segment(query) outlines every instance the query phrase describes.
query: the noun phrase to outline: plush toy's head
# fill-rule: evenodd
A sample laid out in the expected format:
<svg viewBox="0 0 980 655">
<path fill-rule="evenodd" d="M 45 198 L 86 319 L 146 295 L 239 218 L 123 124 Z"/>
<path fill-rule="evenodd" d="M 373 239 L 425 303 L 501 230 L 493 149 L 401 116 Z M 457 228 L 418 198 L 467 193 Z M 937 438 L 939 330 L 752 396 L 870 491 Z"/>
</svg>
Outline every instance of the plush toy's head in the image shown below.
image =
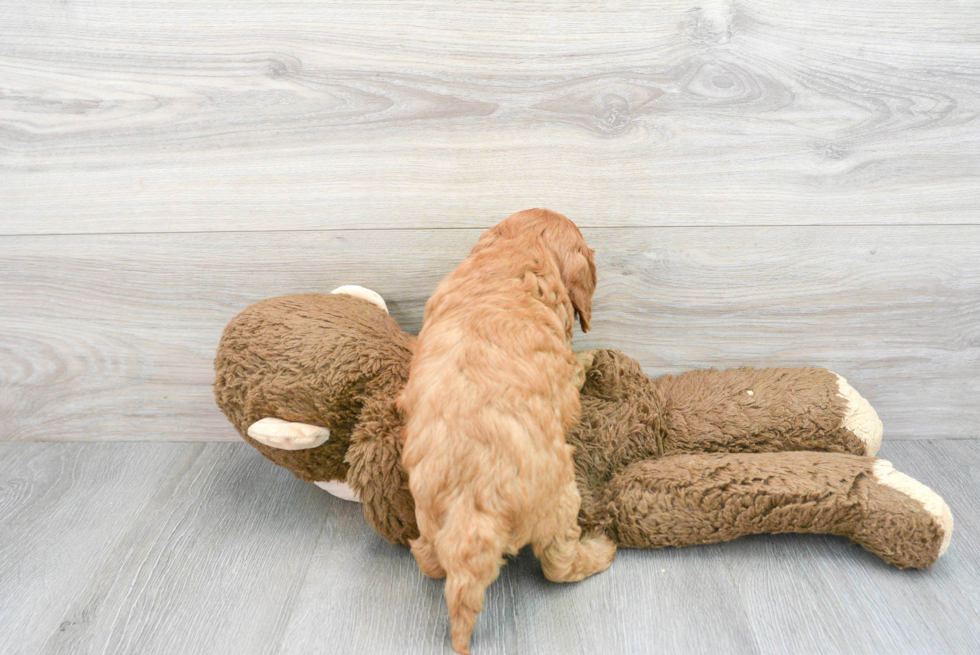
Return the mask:
<svg viewBox="0 0 980 655">
<path fill-rule="evenodd" d="M 250 306 L 231 321 L 223 333 L 215 362 L 216 377 L 214 387 L 217 403 L 244 438 L 270 460 L 285 467 L 304 480 L 316 482 L 345 479 L 348 473 L 347 452 L 365 409 L 392 403 L 407 379 L 414 339 L 402 330 L 388 314 L 381 299 L 367 290 L 340 288 L 336 294 L 307 294 L 269 299 Z M 298 439 L 277 441 L 275 448 L 267 445 L 286 422 L 305 424 L 311 429 Z M 377 408 L 367 414 L 378 414 Z"/>
</svg>

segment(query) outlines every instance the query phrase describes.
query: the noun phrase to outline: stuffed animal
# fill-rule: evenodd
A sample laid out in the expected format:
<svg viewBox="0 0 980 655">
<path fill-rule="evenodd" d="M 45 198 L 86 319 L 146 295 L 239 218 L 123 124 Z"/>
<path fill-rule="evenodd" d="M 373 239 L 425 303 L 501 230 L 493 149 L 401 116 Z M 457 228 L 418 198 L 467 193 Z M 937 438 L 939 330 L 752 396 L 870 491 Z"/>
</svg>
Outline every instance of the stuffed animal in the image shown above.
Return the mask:
<svg viewBox="0 0 980 655">
<path fill-rule="evenodd" d="M 833 534 L 848 538 L 897 567 L 929 567 L 948 547 L 954 521 L 942 497 L 875 456 L 883 430 L 874 409 L 839 375 L 817 368 L 702 370 L 650 379 L 635 360 L 613 349 L 577 353 L 587 372 L 581 392 L 581 419 L 566 436 L 574 448 L 583 533 L 606 533 L 619 547 L 656 548 L 719 542 L 750 534 L 788 532 Z M 272 461 L 339 496 L 362 502 L 366 520 L 390 543 L 405 544 L 418 535 L 413 502 L 400 461 L 402 422 L 395 401 L 407 378 L 415 340 L 389 316 L 380 295 L 359 287 L 342 287 L 331 294 L 292 295 L 258 302 L 234 318 L 224 331 L 215 362 L 217 403 L 245 440 Z"/>
</svg>

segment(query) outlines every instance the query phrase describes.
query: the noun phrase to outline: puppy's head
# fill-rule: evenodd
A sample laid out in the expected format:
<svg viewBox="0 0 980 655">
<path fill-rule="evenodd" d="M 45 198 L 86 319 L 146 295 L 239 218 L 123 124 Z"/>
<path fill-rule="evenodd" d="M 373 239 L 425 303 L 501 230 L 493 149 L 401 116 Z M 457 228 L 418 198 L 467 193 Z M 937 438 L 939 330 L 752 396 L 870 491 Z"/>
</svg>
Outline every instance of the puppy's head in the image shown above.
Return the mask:
<svg viewBox="0 0 980 655">
<path fill-rule="evenodd" d="M 472 251 L 474 253 L 502 240 L 529 236 L 539 238 L 546 249 L 554 258 L 558 266 L 562 280 L 584 332 L 589 330 L 591 321 L 591 304 L 597 281 L 594 253 L 586 244 L 581 233 L 575 224 L 564 215 L 545 209 L 530 209 L 514 214 L 484 233 Z"/>
</svg>

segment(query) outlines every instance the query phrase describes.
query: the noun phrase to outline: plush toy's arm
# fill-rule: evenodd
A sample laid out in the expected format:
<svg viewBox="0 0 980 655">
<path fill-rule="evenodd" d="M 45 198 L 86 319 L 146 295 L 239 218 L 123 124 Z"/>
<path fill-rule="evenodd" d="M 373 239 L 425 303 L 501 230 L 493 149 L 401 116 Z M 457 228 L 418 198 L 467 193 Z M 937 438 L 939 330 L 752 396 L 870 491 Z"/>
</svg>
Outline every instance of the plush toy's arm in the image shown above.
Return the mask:
<svg viewBox="0 0 980 655">
<path fill-rule="evenodd" d="M 825 369 L 813 368 L 786 368 L 764 369 L 741 368 L 725 370 L 698 370 L 675 376 L 666 376 L 650 382 L 665 400 L 667 409 L 664 427 L 665 451 L 742 452 L 761 452 L 806 450 L 838 452 L 870 456 L 878 451 L 882 435 L 882 425 L 871 405 L 850 386 L 845 379 Z"/>
<path fill-rule="evenodd" d="M 773 454 L 709 454 L 677 455 L 635 463 L 612 480 L 604 492 L 609 513 L 605 531 L 623 547 L 647 547 L 684 546 L 725 541 L 749 534 L 787 532 L 824 533 L 847 537 L 897 567 L 928 567 L 945 551 L 952 533 L 952 516 L 942 498 L 917 481 L 894 470 L 886 460 L 831 453 L 797 452 Z"/>
<path fill-rule="evenodd" d="M 385 394 L 365 405 L 360 420 L 352 435 L 346 458 L 348 469 L 346 481 L 359 496 L 366 520 L 380 535 L 390 542 L 408 545 L 408 541 L 418 537 L 414 501 L 409 490 L 407 474 L 401 465 L 402 431 L 404 423 L 396 405 L 394 392 Z"/>
<path fill-rule="evenodd" d="M 850 386 L 845 379 L 825 369 L 803 368 L 701 370 L 649 379 L 636 361 L 617 351 L 601 350 L 592 352 L 592 360 L 587 367 L 583 398 L 587 396 L 631 406 L 636 419 L 650 425 L 660 441 L 658 453 L 685 452 L 771 452 L 804 450 L 837 452 L 871 456 L 877 452 L 882 437 L 882 425 L 871 405 Z M 637 459 L 650 456 L 637 451 Z"/>
</svg>

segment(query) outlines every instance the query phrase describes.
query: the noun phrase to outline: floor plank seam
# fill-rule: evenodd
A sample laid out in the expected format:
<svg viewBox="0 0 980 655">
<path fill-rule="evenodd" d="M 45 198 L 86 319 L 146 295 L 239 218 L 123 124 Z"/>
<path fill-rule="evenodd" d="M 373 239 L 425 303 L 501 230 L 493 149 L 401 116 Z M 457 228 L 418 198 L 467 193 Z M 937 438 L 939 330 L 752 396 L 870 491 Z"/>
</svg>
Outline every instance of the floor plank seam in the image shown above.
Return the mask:
<svg viewBox="0 0 980 655">
<path fill-rule="evenodd" d="M 321 521 L 321 526 L 316 540 L 313 546 L 310 550 L 310 554 L 300 582 L 297 587 L 296 596 L 289 610 L 288 616 L 284 622 L 279 644 L 275 651 L 271 651 L 278 655 L 283 655 L 283 651 L 286 643 L 286 638 L 296 610 L 296 601 L 300 596 L 305 585 L 314 559 L 317 553 L 327 525 L 327 516 L 324 514 Z"/>
<path fill-rule="evenodd" d="M 89 237 L 174 235 L 314 233 L 353 232 L 421 232 L 444 231 L 484 231 L 492 226 L 491 222 L 484 226 L 458 226 L 406 227 L 399 226 L 273 229 L 197 230 L 157 231 L 24 233 L 0 233 L 0 238 L 33 237 Z M 710 223 L 672 224 L 600 225 L 592 226 L 578 222 L 581 230 L 641 230 L 660 229 L 683 230 L 714 229 L 782 229 L 807 228 L 937 228 L 978 227 L 980 223 L 970 222 L 897 223 L 795 223 L 727 224 Z"/>
</svg>

